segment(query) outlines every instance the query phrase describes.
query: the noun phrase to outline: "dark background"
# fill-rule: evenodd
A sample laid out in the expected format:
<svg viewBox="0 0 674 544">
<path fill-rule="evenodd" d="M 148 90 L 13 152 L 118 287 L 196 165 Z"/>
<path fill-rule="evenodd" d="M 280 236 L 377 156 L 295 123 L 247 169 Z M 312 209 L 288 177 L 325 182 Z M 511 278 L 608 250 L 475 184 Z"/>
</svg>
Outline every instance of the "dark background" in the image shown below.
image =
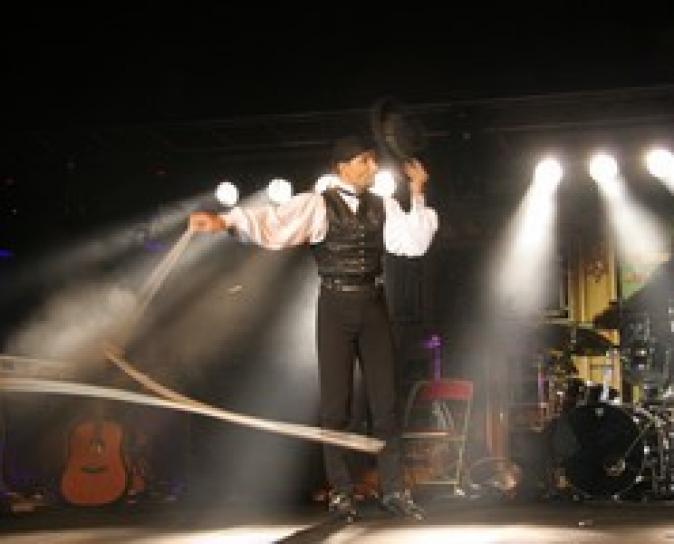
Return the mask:
<svg viewBox="0 0 674 544">
<path fill-rule="evenodd" d="M 392 93 L 412 103 L 429 103 L 455 99 L 638 86 L 672 81 L 671 60 L 674 45 L 671 6 L 650 2 L 624 12 L 604 2 L 582 3 L 566 2 L 547 7 L 472 5 L 439 7 L 413 6 L 396 8 L 345 4 L 301 8 L 248 6 L 244 3 L 178 3 L 138 2 L 131 5 L 104 3 L 88 7 L 36 6 L 3 14 L 3 116 L 8 123 L 21 128 L 65 123 L 130 122 L 211 119 L 243 115 L 337 110 L 365 106 L 382 94 Z"/>
</svg>

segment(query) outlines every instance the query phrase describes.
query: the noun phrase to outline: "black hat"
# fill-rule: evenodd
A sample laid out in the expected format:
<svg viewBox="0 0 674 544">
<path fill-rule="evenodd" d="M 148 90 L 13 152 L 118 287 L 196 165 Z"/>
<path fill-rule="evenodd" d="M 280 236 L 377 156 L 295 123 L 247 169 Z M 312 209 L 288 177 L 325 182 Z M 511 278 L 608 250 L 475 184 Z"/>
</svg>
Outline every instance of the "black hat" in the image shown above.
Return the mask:
<svg viewBox="0 0 674 544">
<path fill-rule="evenodd" d="M 427 133 L 422 125 L 401 102 L 391 97 L 384 97 L 375 102 L 371 109 L 371 127 L 376 143 L 382 152 L 399 160 L 407 160 L 418 154 L 427 145 Z"/>
<path fill-rule="evenodd" d="M 375 144 L 371 139 L 360 133 L 355 133 L 337 139 L 333 144 L 331 156 L 331 162 L 334 165 L 340 162 L 346 162 L 360 154 L 375 149 Z"/>
</svg>

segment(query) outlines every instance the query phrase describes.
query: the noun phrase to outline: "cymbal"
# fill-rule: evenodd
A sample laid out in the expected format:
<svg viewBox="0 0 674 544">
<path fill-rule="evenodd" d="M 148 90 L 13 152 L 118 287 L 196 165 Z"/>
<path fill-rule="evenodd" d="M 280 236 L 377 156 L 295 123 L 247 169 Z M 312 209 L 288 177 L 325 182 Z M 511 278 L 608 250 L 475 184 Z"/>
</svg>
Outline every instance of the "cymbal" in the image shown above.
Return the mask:
<svg viewBox="0 0 674 544">
<path fill-rule="evenodd" d="M 594 327 L 601 329 L 609 329 L 620 330 L 625 324 L 642 321 L 647 317 L 652 321 L 664 321 L 664 318 L 658 315 L 654 312 L 648 312 L 639 308 L 633 303 L 632 299 L 623 302 L 612 300 L 607 308 L 596 316 L 593 320 Z"/>
<path fill-rule="evenodd" d="M 536 343 L 544 347 L 576 355 L 589 356 L 601 356 L 613 349 L 617 349 L 617 345 L 588 325 L 571 322 L 561 321 L 559 322 L 546 322 L 535 328 L 533 336 Z"/>
</svg>

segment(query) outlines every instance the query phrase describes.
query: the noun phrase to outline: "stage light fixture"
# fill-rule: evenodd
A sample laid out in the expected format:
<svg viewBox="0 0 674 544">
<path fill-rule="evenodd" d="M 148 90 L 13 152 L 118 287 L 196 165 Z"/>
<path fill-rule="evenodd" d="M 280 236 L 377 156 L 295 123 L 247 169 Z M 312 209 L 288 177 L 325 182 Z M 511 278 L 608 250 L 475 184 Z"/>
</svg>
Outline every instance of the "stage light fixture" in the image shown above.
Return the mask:
<svg viewBox="0 0 674 544">
<path fill-rule="evenodd" d="M 534 173 L 534 179 L 535 183 L 543 185 L 547 187 L 553 188 L 557 186 L 563 177 L 563 169 L 559 161 L 554 158 L 550 157 L 541 160 L 537 163 Z"/>
<path fill-rule="evenodd" d="M 237 187 L 232 183 L 228 181 L 223 181 L 218 184 L 215 192 L 215 196 L 220 203 L 227 207 L 231 207 L 235 206 L 239 199 L 239 192 Z"/>
<path fill-rule="evenodd" d="M 596 181 L 600 183 L 609 182 L 616 179 L 619 171 L 617 161 L 611 154 L 601 152 L 594 155 L 589 162 L 589 172 L 591 177 Z"/>
<path fill-rule="evenodd" d="M 281 204 L 290 200 L 293 193 L 292 184 L 287 180 L 280 178 L 276 178 L 271 180 L 267 188 L 267 194 L 269 199 L 276 204 Z"/>
<path fill-rule="evenodd" d="M 661 148 L 658 148 L 648 151 L 645 158 L 647 169 L 652 176 L 662 180 L 670 180 L 674 179 L 674 154 L 669 150 Z"/>
</svg>

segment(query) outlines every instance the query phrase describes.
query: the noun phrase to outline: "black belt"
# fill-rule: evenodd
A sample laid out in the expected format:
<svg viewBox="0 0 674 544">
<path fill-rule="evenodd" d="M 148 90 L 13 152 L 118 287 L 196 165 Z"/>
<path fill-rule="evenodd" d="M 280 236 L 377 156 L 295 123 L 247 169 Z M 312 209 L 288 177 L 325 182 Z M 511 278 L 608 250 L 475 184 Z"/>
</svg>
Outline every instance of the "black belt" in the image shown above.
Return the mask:
<svg viewBox="0 0 674 544">
<path fill-rule="evenodd" d="M 351 292 L 362 292 L 375 290 L 383 286 L 384 282 L 382 277 L 362 278 L 335 278 L 323 277 L 321 280 L 321 286 L 332 291 Z"/>
</svg>

